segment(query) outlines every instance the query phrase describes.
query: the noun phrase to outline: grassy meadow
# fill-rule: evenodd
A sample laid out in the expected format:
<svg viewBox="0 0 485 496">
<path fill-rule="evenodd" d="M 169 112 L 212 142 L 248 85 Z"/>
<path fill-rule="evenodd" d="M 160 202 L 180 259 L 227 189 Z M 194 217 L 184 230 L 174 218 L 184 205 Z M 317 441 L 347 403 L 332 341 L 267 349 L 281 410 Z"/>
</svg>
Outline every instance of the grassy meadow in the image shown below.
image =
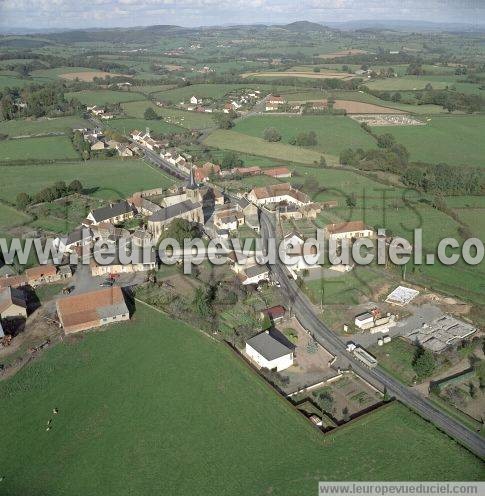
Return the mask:
<svg viewBox="0 0 485 496">
<path fill-rule="evenodd" d="M 15 139 L 0 141 L 0 162 L 26 160 L 51 160 L 74 159 L 80 159 L 79 155 L 73 147 L 69 138 L 64 136 L 47 136 L 45 137 L 33 138 Z"/>
<path fill-rule="evenodd" d="M 361 148 L 366 149 L 375 148 L 375 141 L 370 135 L 364 132 L 356 121 L 344 116 L 256 116 L 239 121 L 233 130 L 237 132 L 260 138 L 262 138 L 266 128 L 275 127 L 282 136 L 281 143 L 289 143 L 290 139 L 295 137 L 300 133 L 316 132 L 318 143 L 315 147 L 308 147 L 308 149 L 337 156 L 343 150 L 347 148 Z"/>
<path fill-rule="evenodd" d="M 166 494 L 309 494 L 317 490 L 318 480 L 480 480 L 483 475 L 483 463 L 416 415 L 397 403 L 392 404 L 326 436 L 320 433 L 285 401 L 273 392 L 239 359 L 226 347 L 209 339 L 181 322 L 174 321 L 139 304 L 131 322 L 69 339 L 57 345 L 12 378 L 0 384 L 0 419 L 2 483 L 2 494 L 29 494 L 34 486 L 37 493 L 53 495 Z M 53 417 L 51 430 L 46 432 L 46 422 Z M 52 416 L 52 408 L 58 408 L 60 414 Z"/>
<path fill-rule="evenodd" d="M 108 104 L 113 104 L 127 102 L 144 100 L 145 96 L 139 93 L 127 91 L 101 90 L 81 90 L 83 91 L 67 93 L 65 94 L 66 99 L 72 98 L 78 100 L 83 104 L 89 106 L 96 105 L 100 106 Z"/>
<path fill-rule="evenodd" d="M 451 116 L 432 116 L 425 126 L 389 126 L 372 128 L 377 134 L 392 133 L 398 142 L 406 146 L 410 153 L 412 160 L 434 163 L 447 163 L 451 165 L 485 167 L 485 126 L 485 115 L 474 115 L 462 116 L 455 115 Z"/>
<path fill-rule="evenodd" d="M 67 183 L 78 178 L 82 183 L 85 189 L 96 197 L 106 199 L 124 198 L 137 191 L 159 187 L 169 187 L 174 180 L 140 160 L 129 160 L 113 159 L 111 160 L 93 160 L 85 162 L 13 166 L 6 166 L 0 167 L 0 174 L 2 178 L 0 185 L 0 199 L 10 202 L 14 202 L 18 192 L 35 193 L 57 181 L 63 180 Z"/>
<path fill-rule="evenodd" d="M 255 137 L 234 131 L 218 129 L 210 134 L 204 141 L 204 144 L 225 150 L 232 150 L 244 153 L 250 151 L 255 155 L 298 163 L 307 164 L 312 164 L 319 161 L 322 153 L 309 149 L 290 145 L 283 143 L 269 143 L 259 137 Z M 336 162 L 336 157 L 327 156 L 327 159 L 332 162 Z"/>
<path fill-rule="evenodd" d="M 44 134 L 58 132 L 65 132 L 75 128 L 80 128 L 89 127 L 89 123 L 85 119 L 75 116 L 71 116 L 69 117 L 31 119 L 18 119 L 7 121 L 0 121 L 0 134 L 5 134 L 11 137 L 29 135 Z"/>
</svg>

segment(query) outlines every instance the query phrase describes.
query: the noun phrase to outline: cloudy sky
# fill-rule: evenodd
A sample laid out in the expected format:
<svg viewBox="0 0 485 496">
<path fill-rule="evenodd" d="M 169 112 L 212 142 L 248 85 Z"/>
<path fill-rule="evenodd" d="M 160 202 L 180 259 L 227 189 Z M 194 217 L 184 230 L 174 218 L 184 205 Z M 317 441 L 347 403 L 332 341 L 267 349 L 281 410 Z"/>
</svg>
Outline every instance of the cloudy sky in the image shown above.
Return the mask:
<svg viewBox="0 0 485 496">
<path fill-rule="evenodd" d="M 386 20 L 418 20 L 442 22 L 461 22 L 485 24 L 485 0 L 0 0 L 0 26 L 3 30 L 10 27 L 47 28 L 67 27 L 67 28 L 128 26 L 162 24 L 174 24 L 186 26 L 212 25 L 261 22 L 272 23 L 284 23 L 299 20 L 309 20 L 319 22 L 371 19 Z"/>
</svg>

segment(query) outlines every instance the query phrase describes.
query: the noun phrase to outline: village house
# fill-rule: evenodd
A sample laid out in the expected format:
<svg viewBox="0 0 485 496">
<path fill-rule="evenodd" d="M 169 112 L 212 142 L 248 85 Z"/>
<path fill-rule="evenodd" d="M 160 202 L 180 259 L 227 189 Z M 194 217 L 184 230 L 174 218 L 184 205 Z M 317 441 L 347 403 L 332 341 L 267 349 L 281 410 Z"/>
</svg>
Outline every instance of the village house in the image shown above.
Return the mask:
<svg viewBox="0 0 485 496">
<path fill-rule="evenodd" d="M 258 285 L 260 282 L 269 280 L 269 270 L 266 265 L 262 265 L 256 264 L 244 268 L 238 275 L 239 279 L 243 285 Z"/>
<path fill-rule="evenodd" d="M 266 100 L 266 105 L 265 107 L 266 111 L 276 111 L 280 108 L 279 107 L 287 103 L 287 102 L 284 98 L 279 95 L 269 95 Z"/>
<path fill-rule="evenodd" d="M 147 199 L 143 197 L 138 193 L 127 199 L 128 203 L 137 210 L 138 213 L 145 216 L 149 216 L 159 211 L 162 207 Z"/>
<path fill-rule="evenodd" d="M 146 256 L 142 250 L 133 250 L 130 255 L 131 261 L 130 263 L 124 264 L 117 259 L 106 265 L 98 263 L 95 259 L 91 260 L 90 264 L 91 274 L 93 277 L 105 275 L 128 273 L 142 272 L 156 269 L 157 267 L 155 253 L 152 249 Z"/>
<path fill-rule="evenodd" d="M 129 320 L 130 316 L 121 288 L 115 286 L 103 289 L 66 297 L 58 299 L 56 303 L 59 320 L 66 334 L 82 331 L 111 323 Z"/>
<path fill-rule="evenodd" d="M 261 174 L 261 168 L 258 166 L 253 166 L 249 167 L 241 167 L 233 168 L 230 172 L 234 175 L 244 176 L 249 175 L 257 175 Z"/>
<path fill-rule="evenodd" d="M 259 206 L 270 204 L 285 203 L 292 203 L 301 206 L 306 205 L 311 203 L 309 197 L 304 193 L 294 188 L 288 183 L 282 183 L 263 187 L 255 187 L 248 195 L 248 199 Z"/>
<path fill-rule="evenodd" d="M 190 200 L 186 200 L 167 207 L 160 210 L 148 218 L 148 229 L 155 239 L 158 239 L 169 223 L 176 219 L 184 219 L 190 222 L 201 224 L 204 225 L 204 216 L 201 203 Z"/>
<path fill-rule="evenodd" d="M 57 267 L 53 265 L 40 265 L 35 267 L 29 268 L 24 271 L 28 281 L 28 284 L 34 288 L 40 285 L 58 281 L 60 278 Z"/>
<path fill-rule="evenodd" d="M 312 245 L 305 246 L 305 241 L 300 235 L 294 232 L 287 235 L 283 240 L 283 244 L 285 249 L 287 267 L 293 271 L 300 271 L 302 270 L 316 268 L 320 266 L 318 262 L 318 250 L 316 246 Z"/>
<path fill-rule="evenodd" d="M 77 229 L 72 232 L 66 237 L 59 237 L 54 240 L 54 245 L 60 253 L 72 253 L 76 247 L 88 246 L 92 243 L 93 239 L 93 233 L 90 228 L 84 226 L 78 229 Z"/>
<path fill-rule="evenodd" d="M 284 306 L 280 305 L 276 305 L 262 310 L 261 313 L 261 319 L 263 319 L 268 318 L 273 324 L 284 319 L 286 312 L 286 310 Z"/>
<path fill-rule="evenodd" d="M 138 229 L 132 234 L 132 238 L 133 244 L 134 246 L 143 248 L 148 246 L 152 246 L 153 244 L 153 238 L 151 234 L 148 230 L 142 229 Z"/>
<path fill-rule="evenodd" d="M 195 168 L 194 173 L 195 181 L 199 183 L 208 181 L 210 176 L 214 174 L 215 175 L 220 175 L 221 169 L 219 165 L 214 164 L 210 162 L 206 162 L 204 165 Z"/>
<path fill-rule="evenodd" d="M 6 288 L 17 288 L 22 287 L 27 285 L 28 283 L 27 277 L 23 274 L 21 275 L 7 275 L 1 278 L 0 279 L 0 290 Z"/>
<path fill-rule="evenodd" d="M 0 318 L 4 320 L 20 318 L 27 318 L 27 304 L 23 292 L 17 288 L 7 287 L 7 288 L 0 290 Z"/>
<path fill-rule="evenodd" d="M 198 97 L 193 96 L 190 98 L 190 102 L 192 105 L 196 105 L 202 101 L 202 100 L 196 98 Z"/>
<path fill-rule="evenodd" d="M 116 150 L 117 150 L 119 156 L 124 157 L 131 157 L 135 154 L 134 153 L 133 149 L 128 145 L 120 143 L 116 146 Z"/>
<path fill-rule="evenodd" d="M 338 240 L 345 239 L 370 238 L 374 236 L 374 231 L 366 227 L 363 221 L 351 221 L 342 223 L 329 224 L 325 226 L 324 232 L 328 240 L 329 239 L 333 239 Z"/>
<path fill-rule="evenodd" d="M 89 213 L 86 219 L 88 227 L 91 225 L 96 225 L 103 222 L 107 222 L 115 224 L 125 221 L 134 217 L 134 208 L 125 200 L 115 203 L 111 203 L 107 206 L 96 209 Z"/>
<path fill-rule="evenodd" d="M 278 335 L 269 331 L 265 331 L 251 338 L 246 342 L 245 351 L 246 355 L 255 362 L 259 367 L 280 372 L 292 366 L 294 362 L 294 350 L 287 345 L 283 343 L 281 339 L 277 339 Z"/>
<path fill-rule="evenodd" d="M 90 149 L 94 151 L 98 151 L 107 149 L 108 147 L 103 141 L 97 140 L 99 141 L 95 141 L 91 146 Z"/>
<path fill-rule="evenodd" d="M 224 230 L 233 231 L 245 223 L 244 214 L 239 205 L 228 204 L 228 206 L 224 205 L 222 209 L 215 212 L 213 222 L 217 229 Z"/>
<path fill-rule="evenodd" d="M 286 167 L 276 167 L 278 168 L 263 169 L 262 172 L 265 175 L 275 178 L 288 178 L 292 176 L 292 172 Z"/>
</svg>

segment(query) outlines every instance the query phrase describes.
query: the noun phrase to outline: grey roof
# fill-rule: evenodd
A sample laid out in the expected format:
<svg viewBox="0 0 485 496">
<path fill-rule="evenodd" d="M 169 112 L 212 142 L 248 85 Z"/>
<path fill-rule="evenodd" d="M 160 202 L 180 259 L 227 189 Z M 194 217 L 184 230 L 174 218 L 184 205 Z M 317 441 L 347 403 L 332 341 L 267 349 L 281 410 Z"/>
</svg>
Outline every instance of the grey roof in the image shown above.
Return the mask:
<svg viewBox="0 0 485 496">
<path fill-rule="evenodd" d="M 267 360 L 271 361 L 289 354 L 294 351 L 279 341 L 268 332 L 263 332 L 249 339 L 246 343 Z"/>
<path fill-rule="evenodd" d="M 243 209 L 247 207 L 250 203 L 248 199 L 247 201 L 247 198 L 243 197 L 239 199 L 238 198 L 237 202 L 240 206 Z"/>
<path fill-rule="evenodd" d="M 160 210 L 149 217 L 148 220 L 151 222 L 162 222 L 174 218 L 183 214 L 201 207 L 201 204 L 198 202 L 193 202 L 190 200 L 185 200 L 185 201 L 169 206 Z"/>
<path fill-rule="evenodd" d="M 5 303 L 10 303 L 26 308 L 27 306 L 26 300 L 22 291 L 19 289 L 11 287 L 8 287 L 0 291 L 0 307 Z"/>
<path fill-rule="evenodd" d="M 107 318 L 112 318 L 112 317 L 124 314 L 128 314 L 129 310 L 124 300 L 122 302 L 97 308 L 96 311 L 100 319 Z"/>
<path fill-rule="evenodd" d="M 189 178 L 187 185 L 187 189 L 191 189 L 192 190 L 197 189 L 198 186 L 195 180 L 194 174 L 193 172 L 193 168 L 191 168 Z"/>
<path fill-rule="evenodd" d="M 249 278 L 269 272 L 268 268 L 264 265 L 255 265 L 248 268 L 244 271 L 247 277 Z"/>
<path fill-rule="evenodd" d="M 133 211 L 133 209 L 129 203 L 125 200 L 91 211 L 96 222 L 101 222 Z"/>
<path fill-rule="evenodd" d="M 91 229 L 84 227 L 77 229 L 69 234 L 66 239 L 66 245 L 70 245 L 74 243 L 76 243 L 80 241 L 84 238 L 85 239 L 89 239 L 91 238 L 93 233 L 92 233 Z"/>
</svg>

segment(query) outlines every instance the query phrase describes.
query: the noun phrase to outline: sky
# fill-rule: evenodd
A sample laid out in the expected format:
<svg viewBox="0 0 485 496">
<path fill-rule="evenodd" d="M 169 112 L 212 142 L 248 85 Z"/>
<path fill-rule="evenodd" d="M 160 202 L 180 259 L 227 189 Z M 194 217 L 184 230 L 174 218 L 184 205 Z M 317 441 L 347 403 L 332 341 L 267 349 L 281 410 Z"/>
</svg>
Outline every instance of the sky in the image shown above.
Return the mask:
<svg viewBox="0 0 485 496">
<path fill-rule="evenodd" d="M 272 23 L 287 23 L 299 20 L 309 20 L 314 22 L 364 20 L 414 20 L 440 22 L 459 22 L 477 24 L 485 24 L 485 0 L 0 0 L 0 27 L 4 31 L 9 28 L 18 27 L 37 29 L 56 28 L 123 27 L 162 24 L 172 24 L 190 27 L 231 24 Z"/>
</svg>

